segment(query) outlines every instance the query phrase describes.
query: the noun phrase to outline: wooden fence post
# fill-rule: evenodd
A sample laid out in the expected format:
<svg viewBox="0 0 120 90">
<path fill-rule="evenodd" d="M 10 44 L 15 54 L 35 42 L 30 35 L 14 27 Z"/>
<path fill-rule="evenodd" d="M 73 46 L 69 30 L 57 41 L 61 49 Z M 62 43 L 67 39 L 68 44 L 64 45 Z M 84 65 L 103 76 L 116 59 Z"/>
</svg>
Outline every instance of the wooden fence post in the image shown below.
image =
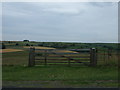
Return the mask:
<svg viewBox="0 0 120 90">
<path fill-rule="evenodd" d="M 92 66 L 96 66 L 97 64 L 97 50 L 95 48 L 91 48 L 90 53 L 90 65 Z"/>
<path fill-rule="evenodd" d="M 103 59 L 105 64 L 105 58 L 106 54 L 105 56 L 105 51 L 104 49 L 104 54 Z"/>
<path fill-rule="evenodd" d="M 68 58 L 68 66 L 70 66 L 70 58 Z"/>
<path fill-rule="evenodd" d="M 107 61 L 107 65 L 108 63 L 110 58 L 109 55 L 110 52 L 108 48 L 107 53 L 107 58 L 108 56 Z"/>
<path fill-rule="evenodd" d="M 45 65 L 47 65 L 47 50 L 45 50 L 45 55 L 44 53 L 45 57 Z"/>
<path fill-rule="evenodd" d="M 117 52 L 117 56 L 118 64 L 118 68 L 120 68 L 120 49 L 118 49 Z M 120 48 L 120 44 L 118 44 L 118 48 Z"/>
<path fill-rule="evenodd" d="M 35 65 L 35 48 L 30 48 L 29 55 L 29 59 L 28 66 L 30 67 Z"/>
</svg>

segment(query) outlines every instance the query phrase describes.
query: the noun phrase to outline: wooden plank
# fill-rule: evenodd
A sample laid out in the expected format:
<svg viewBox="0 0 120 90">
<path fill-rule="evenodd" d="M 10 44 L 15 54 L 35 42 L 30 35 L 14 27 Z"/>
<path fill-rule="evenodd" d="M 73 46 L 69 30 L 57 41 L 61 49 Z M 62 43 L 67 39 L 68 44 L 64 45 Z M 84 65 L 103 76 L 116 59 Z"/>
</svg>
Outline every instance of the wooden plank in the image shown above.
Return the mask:
<svg viewBox="0 0 120 90">
<path fill-rule="evenodd" d="M 69 60 L 67 59 L 48 59 L 47 57 L 47 60 Z M 37 60 L 46 60 L 44 59 L 34 59 Z"/>
<path fill-rule="evenodd" d="M 77 53 L 67 53 L 63 52 L 65 53 L 55 52 L 50 52 L 47 54 L 51 54 L 62 55 L 67 54 L 65 55 L 70 54 L 79 54 Z"/>
<path fill-rule="evenodd" d="M 60 56 L 62 54 L 62 55 L 67 56 L 90 56 L 90 54 L 82 54 L 78 53 L 80 54 L 71 53 L 59 53 L 61 54 L 58 53 L 46 53 L 50 55 L 48 56 Z M 39 54 L 44 54 L 46 52 L 42 53 L 40 52 L 38 53 L 39 52 L 35 53 L 36 55 Z"/>
<path fill-rule="evenodd" d="M 67 61 L 65 62 L 50 62 L 46 64 L 53 63 L 69 63 Z M 41 62 L 39 63 L 43 63 L 45 62 Z M 38 62 L 37 61 L 37 63 L 38 63 Z"/>
<path fill-rule="evenodd" d="M 108 55 L 108 53 L 103 54 L 105 53 L 98 53 L 98 55 Z M 112 54 L 111 52 L 111 55 L 120 55 L 120 54 Z"/>
<path fill-rule="evenodd" d="M 37 50 L 41 50 L 54 51 L 60 51 L 64 50 L 69 51 L 90 51 L 90 49 L 34 49 Z"/>
<path fill-rule="evenodd" d="M 69 58 L 67 57 L 74 58 L 90 58 L 90 56 L 47 56 L 50 57 L 64 57 Z"/>
<path fill-rule="evenodd" d="M 77 56 L 79 57 L 70 56 L 70 58 L 90 58 L 90 56 Z"/>
<path fill-rule="evenodd" d="M 67 63 L 68 65 L 68 62 L 49 62 L 46 64 L 53 63 Z M 90 63 L 88 62 L 69 62 L 72 63 Z M 43 62 L 39 62 L 40 63 L 45 63 Z M 37 63 L 38 63 L 38 62 L 37 62 Z"/>
<path fill-rule="evenodd" d="M 72 54 L 68 55 L 70 54 L 66 54 L 63 56 L 90 56 L 90 54 L 86 54 L 80 53 L 82 54 Z M 49 56 L 59 56 L 61 55 L 55 54 L 49 54 Z"/>
<path fill-rule="evenodd" d="M 49 60 L 69 60 L 67 59 L 51 59 L 47 58 L 47 62 Z M 91 60 L 89 59 L 72 59 L 75 60 Z M 46 60 L 44 59 L 40 59 L 36 58 L 35 60 Z"/>
<path fill-rule="evenodd" d="M 82 55 L 80 54 L 78 55 L 65 55 L 63 56 L 68 56 L 69 58 L 69 56 L 73 57 L 71 56 L 76 57 L 80 57 L 84 56 L 82 57 L 86 56 L 90 57 L 90 54 L 86 54 Z"/>
<path fill-rule="evenodd" d="M 47 56 L 47 58 L 90 58 L 90 56 L 78 56 L 80 57 L 76 56 L 78 57 L 73 56 L 67 57 L 69 56 L 58 56 L 60 57 L 56 56 L 58 57 L 54 56 L 56 57 L 51 57 Z M 38 57 L 43 58 L 46 56 L 36 56 L 36 58 L 40 58 Z"/>
</svg>

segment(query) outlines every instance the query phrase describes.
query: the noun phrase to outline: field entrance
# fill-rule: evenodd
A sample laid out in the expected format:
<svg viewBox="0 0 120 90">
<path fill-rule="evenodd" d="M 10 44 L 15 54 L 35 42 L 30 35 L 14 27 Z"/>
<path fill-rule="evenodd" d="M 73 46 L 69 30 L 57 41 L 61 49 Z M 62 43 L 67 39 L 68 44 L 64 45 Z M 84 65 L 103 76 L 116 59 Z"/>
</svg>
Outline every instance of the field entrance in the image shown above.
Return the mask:
<svg viewBox="0 0 120 90">
<path fill-rule="evenodd" d="M 63 49 L 65 50 L 59 49 L 42 49 L 30 48 L 29 61 L 29 66 L 40 65 L 69 65 L 67 66 L 76 65 L 81 65 L 79 64 L 90 65 L 95 66 L 97 63 L 97 57 L 96 52 L 98 51 L 94 48 L 90 49 L 73 49 L 67 50 Z"/>
</svg>

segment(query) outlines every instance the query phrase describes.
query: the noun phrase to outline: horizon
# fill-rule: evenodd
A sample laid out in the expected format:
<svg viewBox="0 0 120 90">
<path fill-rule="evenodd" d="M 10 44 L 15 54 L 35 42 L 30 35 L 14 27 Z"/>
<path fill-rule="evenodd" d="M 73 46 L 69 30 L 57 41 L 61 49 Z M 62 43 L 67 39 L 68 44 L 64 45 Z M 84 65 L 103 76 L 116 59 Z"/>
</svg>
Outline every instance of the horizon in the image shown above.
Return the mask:
<svg viewBox="0 0 120 90">
<path fill-rule="evenodd" d="M 39 41 L 33 40 L 29 40 L 29 42 L 57 42 L 70 43 L 109 43 L 107 44 L 112 43 L 118 44 L 118 42 L 85 42 L 73 41 Z M 1 41 L 0 42 L 4 42 L 5 41 L 5 42 L 9 41 L 18 42 L 23 42 L 25 40 L 3 40 Z M 24 39 L 27 40 L 29 39 Z"/>
</svg>

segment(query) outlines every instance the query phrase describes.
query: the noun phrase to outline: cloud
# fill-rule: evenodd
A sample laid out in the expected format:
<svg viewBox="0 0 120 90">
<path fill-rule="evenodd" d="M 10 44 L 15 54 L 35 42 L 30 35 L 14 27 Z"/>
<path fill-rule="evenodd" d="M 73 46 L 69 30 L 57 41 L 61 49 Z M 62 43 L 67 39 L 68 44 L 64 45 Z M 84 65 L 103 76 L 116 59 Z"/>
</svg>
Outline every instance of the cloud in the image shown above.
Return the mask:
<svg viewBox="0 0 120 90">
<path fill-rule="evenodd" d="M 51 12 L 55 13 L 54 12 L 58 13 L 62 13 L 65 14 L 63 13 L 67 14 L 65 13 L 72 14 L 78 14 L 79 12 L 79 10 L 75 9 L 69 9 L 59 8 L 61 9 L 55 8 L 51 8 L 53 9 L 44 9 L 45 12 Z"/>
<path fill-rule="evenodd" d="M 2 40 L 2 3 L 0 3 L 0 40 Z"/>
<path fill-rule="evenodd" d="M 114 5 L 114 2 L 105 2 L 107 3 L 99 2 L 89 2 L 89 6 L 90 5 L 97 7 L 102 7 L 100 8 L 108 7 Z"/>
<path fill-rule="evenodd" d="M 71 41 L 94 42 L 98 41 L 107 42 L 116 42 L 117 40 L 117 22 L 118 18 L 117 13 L 117 3 L 3 3 L 3 30 L 4 40 L 22 40 L 26 38 L 31 40 L 46 41 Z"/>
</svg>

